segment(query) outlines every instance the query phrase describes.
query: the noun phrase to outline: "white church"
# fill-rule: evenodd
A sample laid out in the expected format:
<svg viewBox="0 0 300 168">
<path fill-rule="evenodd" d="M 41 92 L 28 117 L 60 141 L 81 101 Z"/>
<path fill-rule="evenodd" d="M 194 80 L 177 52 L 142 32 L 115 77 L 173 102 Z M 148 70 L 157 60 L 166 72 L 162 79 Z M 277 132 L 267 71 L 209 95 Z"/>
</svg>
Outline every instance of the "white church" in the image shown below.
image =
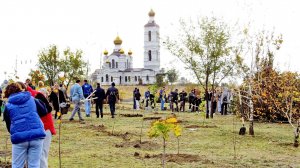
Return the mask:
<svg viewBox="0 0 300 168">
<path fill-rule="evenodd" d="M 94 82 L 98 82 L 102 85 L 109 85 L 113 82 L 119 85 L 125 85 L 148 84 L 152 84 L 156 82 L 156 75 L 161 73 L 160 66 L 160 46 L 159 29 L 159 25 L 155 23 L 154 17 L 156 13 L 152 10 L 148 13 L 149 19 L 148 23 L 144 27 L 144 68 L 133 68 L 133 60 L 132 51 L 129 50 L 127 55 L 122 48 L 122 40 L 118 35 L 114 41 L 115 46 L 112 52 L 110 53 L 106 50 L 104 51 L 103 64 L 101 69 L 96 69 L 91 77 Z"/>
</svg>

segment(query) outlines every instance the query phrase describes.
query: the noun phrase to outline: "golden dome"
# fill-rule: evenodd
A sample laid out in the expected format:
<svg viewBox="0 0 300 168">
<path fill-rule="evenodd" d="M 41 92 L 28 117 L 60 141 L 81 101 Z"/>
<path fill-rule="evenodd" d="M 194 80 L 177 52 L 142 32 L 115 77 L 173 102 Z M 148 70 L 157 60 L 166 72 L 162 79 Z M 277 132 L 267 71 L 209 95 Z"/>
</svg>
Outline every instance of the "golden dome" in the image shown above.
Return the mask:
<svg viewBox="0 0 300 168">
<path fill-rule="evenodd" d="M 122 41 L 120 37 L 118 36 L 117 36 L 114 41 L 114 44 L 117 45 L 121 45 L 122 43 Z"/>
<path fill-rule="evenodd" d="M 130 49 L 128 52 L 128 55 L 132 56 L 130 55 L 132 55 L 132 51 Z"/>
<path fill-rule="evenodd" d="M 124 54 L 124 50 L 122 49 L 119 50 L 120 54 Z"/>
<path fill-rule="evenodd" d="M 154 17 L 155 16 L 155 12 L 151 9 L 149 13 L 148 12 L 149 17 Z"/>
<path fill-rule="evenodd" d="M 104 55 L 108 55 L 108 51 L 105 49 L 103 53 Z"/>
</svg>

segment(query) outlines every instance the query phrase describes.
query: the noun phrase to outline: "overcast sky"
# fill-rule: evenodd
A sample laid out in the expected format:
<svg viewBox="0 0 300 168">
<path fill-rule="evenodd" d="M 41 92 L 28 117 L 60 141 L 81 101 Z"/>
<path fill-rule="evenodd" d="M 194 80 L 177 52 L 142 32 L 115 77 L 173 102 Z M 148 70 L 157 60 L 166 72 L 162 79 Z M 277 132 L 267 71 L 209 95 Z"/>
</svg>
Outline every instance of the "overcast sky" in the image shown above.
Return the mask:
<svg viewBox="0 0 300 168">
<path fill-rule="evenodd" d="M 238 21 L 241 24 L 251 23 L 251 27 L 258 30 L 265 29 L 270 31 L 274 30 L 277 34 L 282 33 L 284 41 L 281 51 L 278 53 L 276 62 L 281 70 L 290 70 L 300 72 L 300 58 L 299 54 L 300 44 L 298 40 L 300 39 L 300 27 L 299 20 L 300 16 L 299 3 L 297 0 L 108 0 L 106 1 L 96 0 L 14 0 L 4 1 L 0 2 L 0 81 L 4 80 L 4 71 L 11 75 L 16 64 L 16 58 L 18 58 L 18 74 L 22 80 L 26 78 L 26 76 L 31 68 L 35 69 L 35 65 L 38 52 L 43 48 L 47 47 L 51 44 L 55 44 L 62 50 L 69 46 L 72 50 L 81 49 L 84 51 L 84 59 L 89 61 L 91 65 L 91 72 L 100 66 L 100 54 L 106 48 L 110 53 L 114 46 L 113 41 L 117 34 L 122 38 L 123 42 L 122 46 L 126 53 L 130 48 L 133 52 L 134 62 L 133 67 L 143 67 L 143 36 L 144 26 L 148 20 L 148 13 L 151 8 L 156 12 L 155 19 L 160 26 L 161 38 L 168 36 L 174 36 L 179 27 L 177 25 L 180 18 L 186 19 L 193 18 L 200 16 L 215 16 L 223 19 L 229 23 L 234 23 Z M 161 67 L 169 68 L 178 64 L 175 57 L 169 54 L 168 51 L 161 47 Z M 182 76 L 189 76 L 187 72 L 181 72 Z"/>
</svg>

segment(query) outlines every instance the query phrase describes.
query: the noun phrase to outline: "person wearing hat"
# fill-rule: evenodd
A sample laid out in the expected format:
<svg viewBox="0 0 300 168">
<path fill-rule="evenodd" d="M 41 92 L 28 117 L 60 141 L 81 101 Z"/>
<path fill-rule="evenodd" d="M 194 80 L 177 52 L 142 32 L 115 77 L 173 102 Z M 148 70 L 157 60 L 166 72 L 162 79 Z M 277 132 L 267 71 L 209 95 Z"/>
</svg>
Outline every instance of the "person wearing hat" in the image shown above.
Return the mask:
<svg viewBox="0 0 300 168">
<path fill-rule="evenodd" d="M 114 81 L 111 85 L 110 89 L 109 87 L 106 93 L 106 100 L 109 104 L 112 117 L 113 118 L 114 118 L 115 112 L 115 105 L 118 100 L 119 102 L 119 95 L 118 90 L 119 89 L 115 88 L 115 84 Z"/>
</svg>

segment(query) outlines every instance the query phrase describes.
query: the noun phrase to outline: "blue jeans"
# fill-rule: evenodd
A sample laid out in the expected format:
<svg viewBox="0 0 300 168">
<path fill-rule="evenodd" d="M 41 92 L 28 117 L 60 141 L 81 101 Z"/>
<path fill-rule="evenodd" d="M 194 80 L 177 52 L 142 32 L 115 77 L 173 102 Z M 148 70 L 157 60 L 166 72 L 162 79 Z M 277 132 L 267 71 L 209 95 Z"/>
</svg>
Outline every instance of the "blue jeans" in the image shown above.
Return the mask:
<svg viewBox="0 0 300 168">
<path fill-rule="evenodd" d="M 12 168 L 24 168 L 25 162 L 25 160 L 28 164 L 28 167 L 31 168 L 40 168 L 40 160 L 42 153 L 43 143 L 44 139 L 37 139 L 35 140 L 29 141 L 21 143 L 16 144 L 12 144 Z"/>
<path fill-rule="evenodd" d="M 161 104 L 161 110 L 164 110 L 164 104 L 165 102 L 163 98 L 160 98 Z"/>
<path fill-rule="evenodd" d="M 85 106 L 85 109 L 86 115 L 90 115 L 91 109 L 91 102 L 89 100 L 84 102 Z"/>
<path fill-rule="evenodd" d="M 46 136 L 43 143 L 43 147 L 42 154 L 40 162 L 40 168 L 48 168 L 48 158 L 50 147 L 52 136 L 51 132 L 49 131 L 51 130 L 46 130 L 45 133 L 46 131 Z"/>
</svg>

